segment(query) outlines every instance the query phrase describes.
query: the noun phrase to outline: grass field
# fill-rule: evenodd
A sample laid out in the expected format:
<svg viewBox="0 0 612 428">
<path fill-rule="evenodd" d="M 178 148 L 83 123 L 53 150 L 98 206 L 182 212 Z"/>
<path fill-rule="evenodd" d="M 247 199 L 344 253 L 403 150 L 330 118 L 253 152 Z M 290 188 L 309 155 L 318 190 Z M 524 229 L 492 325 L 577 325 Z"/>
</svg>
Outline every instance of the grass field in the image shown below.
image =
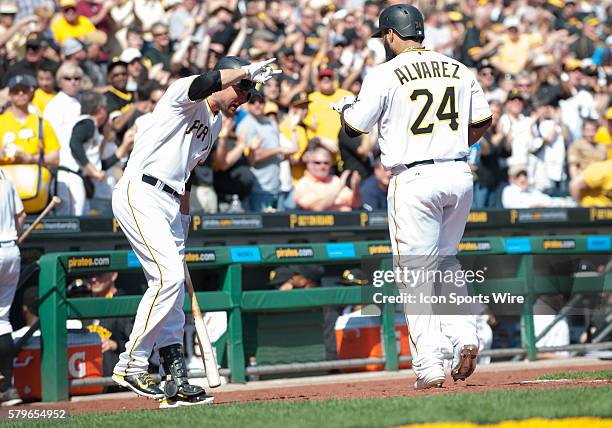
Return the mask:
<svg viewBox="0 0 612 428">
<path fill-rule="evenodd" d="M 601 417 L 612 417 L 612 387 L 574 387 L 524 390 L 517 389 L 479 393 L 460 393 L 401 398 L 333 400 L 287 401 L 269 401 L 257 403 L 227 404 L 212 406 L 199 406 L 167 410 L 152 410 L 106 414 L 91 413 L 72 416 L 62 422 L 50 424 L 59 426 L 85 428 L 96 427 L 168 427 L 173 428 L 212 427 L 246 427 L 250 428 L 265 427 L 317 427 L 395 427 L 412 423 L 459 421 L 483 423 L 493 423 L 511 419 L 522 419 L 540 417 L 547 419 L 584 416 Z M 7 426 L 51 426 L 40 422 L 29 421 L 22 423 L 11 423 Z M 575 424 L 571 427 L 578 427 L 583 424 Z"/>
<path fill-rule="evenodd" d="M 539 377 L 538 380 L 545 380 L 582 379 L 605 380 L 612 380 L 612 370 L 606 370 L 602 371 L 578 372 L 565 372 L 545 374 L 545 375 Z"/>
</svg>

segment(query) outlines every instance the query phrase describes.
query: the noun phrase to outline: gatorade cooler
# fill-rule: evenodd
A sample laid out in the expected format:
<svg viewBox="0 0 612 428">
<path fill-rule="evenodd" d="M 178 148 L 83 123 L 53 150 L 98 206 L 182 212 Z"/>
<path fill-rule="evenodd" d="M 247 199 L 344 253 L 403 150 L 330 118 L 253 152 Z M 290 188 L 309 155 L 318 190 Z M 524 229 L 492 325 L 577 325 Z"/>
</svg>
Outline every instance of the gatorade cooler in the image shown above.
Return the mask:
<svg viewBox="0 0 612 428">
<path fill-rule="evenodd" d="M 70 380 L 77 379 L 99 378 L 103 376 L 101 344 L 101 340 L 98 334 L 87 331 L 75 330 L 68 332 L 68 374 Z M 40 400 L 42 396 L 41 379 L 41 365 L 40 336 L 33 336 L 22 348 L 14 360 L 14 376 L 15 386 L 21 398 L 27 401 L 33 401 Z M 98 394 L 103 392 L 103 386 L 70 387 L 69 395 L 81 395 Z"/>
<path fill-rule="evenodd" d="M 383 358 L 381 319 L 379 315 L 364 315 L 350 314 L 341 316 L 337 320 L 335 326 L 338 359 L 371 358 Z M 399 356 L 411 356 L 410 352 L 408 330 L 405 320 L 402 314 L 396 314 L 395 319 L 395 329 L 396 345 Z M 384 365 L 380 364 L 370 364 L 365 366 L 366 371 L 378 371 L 383 370 Z M 400 363 L 399 368 L 410 368 L 412 363 Z M 349 372 L 362 371 L 359 367 L 358 369 L 342 369 L 343 372 Z"/>
</svg>

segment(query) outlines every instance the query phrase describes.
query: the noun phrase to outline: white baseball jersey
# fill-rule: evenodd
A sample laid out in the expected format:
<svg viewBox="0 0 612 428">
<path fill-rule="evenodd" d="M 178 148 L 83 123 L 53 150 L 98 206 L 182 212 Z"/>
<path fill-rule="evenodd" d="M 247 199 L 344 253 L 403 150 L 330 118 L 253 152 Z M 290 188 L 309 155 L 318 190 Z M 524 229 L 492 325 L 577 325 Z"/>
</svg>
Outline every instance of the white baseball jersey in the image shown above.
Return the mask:
<svg viewBox="0 0 612 428">
<path fill-rule="evenodd" d="M 343 113 L 347 125 L 363 133 L 370 131 L 377 123 L 382 164 L 389 169 L 396 165 L 431 159 L 438 160 L 458 159 L 468 154 L 468 126 L 484 121 L 492 116 L 483 92 L 473 73 L 461 63 L 444 55 L 422 48 L 408 50 L 393 59 L 376 67 L 366 75 L 356 102 Z"/>
<path fill-rule="evenodd" d="M 9 176 L 0 169 L 0 242 L 13 241 L 17 239 L 17 232 L 15 222 L 15 216 L 23 212 L 24 208 L 21 200 Z"/>
<path fill-rule="evenodd" d="M 143 124 L 139 124 L 135 138 L 135 144 L 124 173 L 132 178 L 144 173 L 159 179 L 182 195 L 185 190 L 185 183 L 191 171 L 199 161 L 207 158 L 221 129 L 221 115 L 212 113 L 207 101 L 193 101 L 189 99 L 188 92 L 190 85 L 197 76 L 192 76 L 174 81 Z"/>
</svg>

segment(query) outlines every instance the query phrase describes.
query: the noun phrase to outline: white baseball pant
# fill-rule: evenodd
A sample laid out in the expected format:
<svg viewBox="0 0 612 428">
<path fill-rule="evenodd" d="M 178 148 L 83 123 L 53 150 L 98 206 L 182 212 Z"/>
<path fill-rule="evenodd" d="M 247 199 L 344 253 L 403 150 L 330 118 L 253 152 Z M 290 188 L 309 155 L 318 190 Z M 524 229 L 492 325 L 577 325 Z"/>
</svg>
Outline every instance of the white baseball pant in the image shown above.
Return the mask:
<svg viewBox="0 0 612 428">
<path fill-rule="evenodd" d="M 114 369 L 115 373 L 121 375 L 132 375 L 147 371 L 149 358 L 154 348 L 159 348 L 174 344 L 182 344 L 185 318 L 183 310 L 184 296 L 184 236 L 179 207 L 179 199 L 136 178 L 123 177 L 114 189 L 112 200 L 113 212 L 143 268 L 149 286 L 139 304 L 132 332 L 126 347 Z"/>
<path fill-rule="evenodd" d="M 18 246 L 14 244 L 3 243 L 2 247 L 0 247 L 0 336 L 13 332 L 9 318 L 10 310 L 19 280 L 20 270 L 20 254 Z"/>
<path fill-rule="evenodd" d="M 82 178 L 77 174 L 59 170 L 57 178 L 57 196 L 61 197 L 61 202 L 55 209 L 55 214 L 63 216 L 83 216 L 87 214 L 89 210 L 85 189 Z"/>
<path fill-rule="evenodd" d="M 446 161 L 438 163 L 415 166 L 392 177 L 388 192 L 388 212 L 390 235 L 394 257 L 394 267 L 406 266 L 410 269 L 439 270 L 443 272 L 460 270 L 461 266 L 456 258 L 457 248 L 463 234 L 472 201 L 473 187 L 472 174 L 466 162 L 458 161 Z M 475 315 L 436 314 L 426 305 L 413 305 L 405 304 L 404 309 L 409 329 L 410 343 L 413 360 L 413 369 L 417 377 L 427 380 L 444 374 L 443 351 L 452 349 L 455 355 L 453 366 L 457 363 L 459 350 L 466 344 L 478 344 Z M 433 293 L 433 284 L 419 284 L 417 289 L 425 294 Z M 456 294 L 466 293 L 466 287 L 457 288 Z M 441 287 L 445 290 L 454 284 L 442 283 Z M 398 287 L 406 287 L 401 282 Z"/>
</svg>

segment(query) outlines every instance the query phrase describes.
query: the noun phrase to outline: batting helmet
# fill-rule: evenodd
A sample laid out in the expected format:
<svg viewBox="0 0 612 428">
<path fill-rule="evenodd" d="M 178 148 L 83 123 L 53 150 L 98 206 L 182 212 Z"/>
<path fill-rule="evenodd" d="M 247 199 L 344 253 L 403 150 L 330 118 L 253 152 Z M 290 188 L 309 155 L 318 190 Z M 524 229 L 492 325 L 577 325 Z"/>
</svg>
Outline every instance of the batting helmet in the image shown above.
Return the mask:
<svg viewBox="0 0 612 428">
<path fill-rule="evenodd" d="M 393 30 L 403 38 L 411 38 L 424 39 L 424 19 L 422 13 L 414 6 L 406 4 L 395 4 L 383 10 L 379 18 L 379 29 L 371 36 L 379 38 L 389 30 Z"/>
<path fill-rule="evenodd" d="M 239 57 L 233 56 L 225 56 L 219 60 L 213 70 L 238 69 L 244 66 L 249 64 L 247 61 Z M 244 79 L 233 85 L 246 92 L 251 92 L 255 87 L 255 83 L 248 79 Z"/>
</svg>

